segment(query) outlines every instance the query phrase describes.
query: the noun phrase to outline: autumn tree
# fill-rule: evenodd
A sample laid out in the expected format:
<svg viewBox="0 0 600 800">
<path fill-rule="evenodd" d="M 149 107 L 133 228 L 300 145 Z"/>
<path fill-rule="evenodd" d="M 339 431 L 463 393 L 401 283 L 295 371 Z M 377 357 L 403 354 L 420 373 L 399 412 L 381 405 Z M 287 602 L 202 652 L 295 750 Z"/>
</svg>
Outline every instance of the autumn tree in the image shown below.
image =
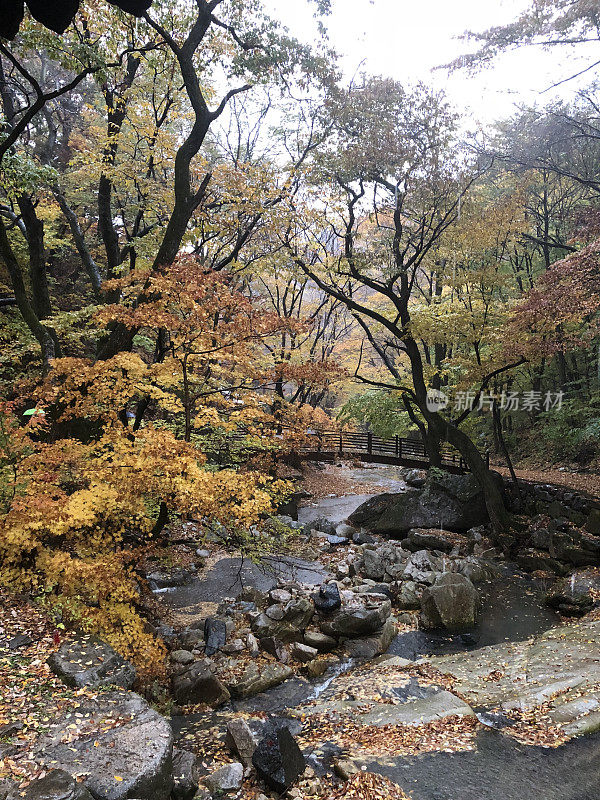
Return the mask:
<svg viewBox="0 0 600 800">
<path fill-rule="evenodd" d="M 345 304 L 364 333 L 365 338 L 391 379 L 368 378 L 357 371 L 357 376 L 370 385 L 401 392 L 408 413 L 422 433 L 431 463 L 440 463 L 439 446 L 445 440 L 457 448 L 484 489 L 490 516 L 497 534 L 505 533 L 508 524 L 501 491 L 474 444 L 460 426 L 470 411 L 452 420 L 427 407 L 428 382 L 426 360 L 413 328 L 412 304 L 423 282 L 423 268 L 458 215 L 460 203 L 475 175 L 466 171 L 457 154 L 454 117 L 443 98 L 420 86 L 408 90 L 390 80 L 368 79 L 358 86 L 339 92 L 329 107 L 335 120 L 335 133 L 327 153 L 319 161 L 326 183 L 319 186 L 320 197 L 329 184 L 327 223 L 318 207 L 293 221 L 283 239 L 297 266 L 324 291 Z M 478 397 L 496 374 L 510 367 L 505 364 L 479 377 Z M 351 293 L 345 287 L 347 281 L 354 286 Z"/>
</svg>

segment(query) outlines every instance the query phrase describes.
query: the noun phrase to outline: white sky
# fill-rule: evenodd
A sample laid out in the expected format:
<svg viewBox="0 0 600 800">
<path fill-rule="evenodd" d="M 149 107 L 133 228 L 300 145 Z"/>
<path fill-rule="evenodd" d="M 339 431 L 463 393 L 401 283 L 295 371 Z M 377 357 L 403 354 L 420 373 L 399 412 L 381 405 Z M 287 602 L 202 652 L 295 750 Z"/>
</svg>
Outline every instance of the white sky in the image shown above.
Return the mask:
<svg viewBox="0 0 600 800">
<path fill-rule="evenodd" d="M 470 43 L 455 39 L 466 29 L 481 30 L 510 21 L 522 10 L 530 5 L 530 0 L 333 0 L 334 11 L 328 22 L 331 44 L 341 54 L 344 71 L 349 78 L 360 68 L 368 73 L 390 76 L 404 82 L 421 80 L 445 89 L 452 102 L 476 121 L 486 123 L 511 114 L 517 104 L 544 104 L 557 95 L 557 90 L 543 94 L 543 90 L 591 62 L 590 56 L 598 53 L 597 45 L 582 46 L 569 52 L 561 48 L 545 51 L 540 48 L 529 48 L 503 56 L 491 67 L 472 77 L 462 71 L 449 75 L 444 71 L 431 72 L 432 68 L 449 61 L 469 49 Z M 297 38 L 308 42 L 314 37 L 313 8 L 304 0 L 264 0 L 272 15 L 283 21 Z M 563 97 L 572 97 L 577 85 L 571 81 L 558 91 Z M 594 73 L 588 73 L 581 82 L 590 81 Z"/>
</svg>

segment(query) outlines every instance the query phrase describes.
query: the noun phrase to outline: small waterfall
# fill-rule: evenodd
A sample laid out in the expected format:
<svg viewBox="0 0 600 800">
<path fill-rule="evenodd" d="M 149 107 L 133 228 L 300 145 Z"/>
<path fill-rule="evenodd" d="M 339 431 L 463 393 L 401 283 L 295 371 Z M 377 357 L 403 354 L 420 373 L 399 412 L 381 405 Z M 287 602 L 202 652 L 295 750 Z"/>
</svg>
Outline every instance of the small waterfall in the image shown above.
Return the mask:
<svg viewBox="0 0 600 800">
<path fill-rule="evenodd" d="M 327 690 L 334 680 L 352 669 L 357 663 L 355 659 L 347 659 L 341 661 L 329 670 L 329 676 L 321 682 L 315 685 L 312 693 L 307 699 L 307 701 L 316 700 Z"/>
<path fill-rule="evenodd" d="M 570 579 L 570 588 L 571 596 L 573 599 L 574 595 L 575 579 L 575 574 L 573 574 Z"/>
</svg>

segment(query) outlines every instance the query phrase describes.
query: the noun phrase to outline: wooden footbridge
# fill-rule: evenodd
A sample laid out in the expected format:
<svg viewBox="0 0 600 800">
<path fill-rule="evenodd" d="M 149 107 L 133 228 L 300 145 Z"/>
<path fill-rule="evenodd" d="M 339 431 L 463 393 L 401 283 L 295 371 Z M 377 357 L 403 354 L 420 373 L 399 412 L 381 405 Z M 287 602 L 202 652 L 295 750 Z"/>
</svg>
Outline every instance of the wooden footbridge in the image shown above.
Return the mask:
<svg viewBox="0 0 600 800">
<path fill-rule="evenodd" d="M 310 435 L 310 440 L 302 448 L 301 455 L 308 460 L 333 461 L 340 458 L 358 459 L 364 462 L 387 464 L 418 468 L 427 468 L 430 464 L 430 460 L 422 440 L 395 436 L 391 438 L 382 438 L 369 433 L 342 432 L 336 431 L 324 431 Z M 441 447 L 442 467 L 450 472 L 463 473 L 469 470 L 459 452 L 448 446 Z M 489 452 L 483 455 L 489 467 Z"/>
</svg>

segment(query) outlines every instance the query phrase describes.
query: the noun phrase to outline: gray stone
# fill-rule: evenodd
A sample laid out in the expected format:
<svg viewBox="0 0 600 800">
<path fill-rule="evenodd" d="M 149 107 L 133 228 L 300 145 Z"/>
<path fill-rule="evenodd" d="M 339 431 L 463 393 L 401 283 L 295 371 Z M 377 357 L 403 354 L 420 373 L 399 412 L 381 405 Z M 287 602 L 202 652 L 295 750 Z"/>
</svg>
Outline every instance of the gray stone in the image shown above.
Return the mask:
<svg viewBox="0 0 600 800">
<path fill-rule="evenodd" d="M 227 726 L 227 732 L 225 738 L 225 743 L 230 750 L 238 757 L 243 765 L 247 767 L 252 766 L 252 757 L 256 749 L 258 741 L 248 724 L 243 718 L 239 717 L 230 721 Z"/>
<path fill-rule="evenodd" d="M 227 679 L 227 686 L 232 696 L 237 699 L 245 699 L 278 685 L 293 675 L 293 671 L 288 666 L 278 663 L 274 663 L 264 666 L 261 671 L 256 664 L 249 664 L 241 676 Z"/>
<path fill-rule="evenodd" d="M 336 534 L 337 523 L 334 523 L 323 517 L 321 517 L 314 520 L 310 523 L 312 529 L 330 535 L 335 536 Z"/>
<path fill-rule="evenodd" d="M 290 650 L 291 658 L 296 661 L 303 663 L 307 663 L 313 660 L 318 654 L 318 649 L 297 642 L 292 644 Z"/>
<path fill-rule="evenodd" d="M 282 663 L 287 663 L 289 659 L 289 652 L 282 641 L 273 637 L 265 637 L 260 640 L 260 648 L 275 658 Z"/>
<path fill-rule="evenodd" d="M 95 700 L 82 698 L 79 710 L 85 722 L 84 733 L 63 743 L 65 730 L 73 721 L 73 716 L 53 720 L 48 731 L 37 740 L 33 756 L 46 767 L 63 769 L 71 774 L 82 773 L 86 775 L 84 783 L 96 800 L 124 800 L 129 797 L 144 800 L 168 800 L 173 784 L 172 752 L 173 738 L 169 723 L 136 694 L 120 691 L 100 693 Z"/>
<path fill-rule="evenodd" d="M 337 584 L 333 583 L 324 584 L 320 587 L 318 592 L 313 595 L 313 599 L 316 610 L 324 614 L 331 613 L 341 607 L 341 598 Z"/>
<path fill-rule="evenodd" d="M 218 707 L 230 699 L 229 692 L 225 686 L 213 672 L 209 664 L 203 660 L 194 663 L 183 672 L 173 677 L 172 682 L 173 695 L 177 703 L 181 705 L 204 703 L 212 707 Z"/>
<path fill-rule="evenodd" d="M 362 572 L 369 579 L 377 581 L 383 579 L 386 571 L 386 565 L 384 560 L 377 550 L 365 550 L 363 554 L 363 565 Z"/>
<path fill-rule="evenodd" d="M 259 639 L 269 636 L 279 638 L 283 641 L 291 641 L 301 639 L 301 633 L 308 625 L 314 613 L 313 603 L 307 597 L 300 597 L 287 602 L 283 608 L 283 616 L 281 620 L 273 620 L 264 613 L 258 615 L 252 622 L 252 630 Z"/>
<path fill-rule="evenodd" d="M 434 585 L 424 590 L 421 600 L 422 617 L 427 628 L 445 628 L 452 632 L 464 630 L 474 627 L 477 620 L 479 608 L 479 597 L 477 591 L 471 582 L 463 575 L 456 573 L 445 573 L 438 578 Z"/>
<path fill-rule="evenodd" d="M 224 766 L 212 773 L 204 779 L 205 785 L 215 794 L 222 794 L 233 793 L 239 791 L 242 785 L 244 772 L 244 767 L 240 762 L 235 762 Z"/>
<path fill-rule="evenodd" d="M 195 795 L 199 785 L 197 774 L 197 758 L 195 754 L 190 752 L 176 749 L 173 753 L 173 772 L 174 784 L 171 796 L 172 800 L 191 800 Z"/>
<path fill-rule="evenodd" d="M 587 531 L 593 535 L 600 536 L 600 508 L 593 508 L 589 513 L 586 522 L 585 526 Z"/>
<path fill-rule="evenodd" d="M 430 553 L 425 550 L 421 550 L 414 553 L 410 556 L 402 572 L 403 579 L 426 584 L 433 584 L 440 567 L 440 563 L 433 559 Z"/>
<path fill-rule="evenodd" d="M 182 665 L 187 665 L 195 661 L 195 656 L 190 651 L 184 650 L 176 650 L 171 653 L 171 660 L 175 663 Z"/>
<path fill-rule="evenodd" d="M 561 726 L 563 733 L 571 737 L 595 728 L 593 716 L 597 714 L 595 702 L 600 698 L 598 687 L 600 680 L 600 621 L 583 621 L 551 629 L 525 642 L 504 643 L 466 652 L 430 659 L 430 663 L 441 672 L 453 676 L 453 688 L 474 707 L 496 708 L 506 711 L 516 708 L 525 712 L 535 709 L 547 700 L 552 700 L 548 716 Z M 491 672 L 497 675 L 495 680 L 488 680 Z"/>
<path fill-rule="evenodd" d="M 345 644 L 345 648 L 350 657 L 358 659 L 371 659 L 387 652 L 397 634 L 397 626 L 390 617 L 385 623 L 379 632 L 369 637 L 353 639 L 348 639 Z"/>
<path fill-rule="evenodd" d="M 364 527 L 374 533 L 395 535 L 417 528 L 433 529 L 438 528 L 453 531 L 466 531 L 475 526 L 488 522 L 488 516 L 483 493 L 476 479 L 471 475 L 452 475 L 439 470 L 430 470 L 424 488 L 401 493 L 390 493 L 379 495 L 363 503 L 348 519 L 349 523 L 357 527 Z M 502 488 L 503 484 L 501 476 L 497 476 L 498 484 Z"/>
<path fill-rule="evenodd" d="M 33 781 L 22 794 L 15 790 L 14 798 L 20 797 L 24 800 L 95 800 L 85 786 L 76 782 L 71 775 L 63 770 L 55 769 L 48 773 L 45 777 Z"/>
<path fill-rule="evenodd" d="M 113 685 L 127 689 L 131 688 L 135 680 L 135 668 L 118 654 L 107 644 L 92 636 L 84 635 L 79 635 L 74 638 L 63 643 L 58 651 L 50 656 L 47 662 L 50 668 L 68 687 L 96 687 Z"/>
<path fill-rule="evenodd" d="M 389 600 L 371 603 L 367 605 L 356 600 L 353 604 L 349 604 L 320 621 L 320 631 L 328 636 L 350 638 L 369 636 L 382 628 L 391 613 L 391 604 Z"/>
<path fill-rule="evenodd" d="M 413 610 L 420 609 L 421 605 L 421 597 L 425 588 L 413 581 L 408 580 L 399 584 L 394 600 L 394 604 L 399 608 L 405 610 Z"/>
<path fill-rule="evenodd" d="M 406 538 L 402 539 L 402 547 L 412 552 L 426 549 L 439 551 L 449 553 L 453 547 L 452 541 L 444 536 L 443 532 L 437 531 L 411 530 Z"/>
<path fill-rule="evenodd" d="M 337 640 L 334 638 L 319 631 L 311 630 L 306 630 L 304 636 L 304 644 L 315 649 L 319 652 L 324 653 L 329 652 L 337 647 Z"/>
<path fill-rule="evenodd" d="M 146 578 L 149 584 L 151 589 L 155 591 L 159 589 L 171 588 L 184 586 L 190 583 L 192 579 L 192 575 L 188 570 L 179 569 L 168 573 L 159 571 L 147 574 Z"/>
</svg>

